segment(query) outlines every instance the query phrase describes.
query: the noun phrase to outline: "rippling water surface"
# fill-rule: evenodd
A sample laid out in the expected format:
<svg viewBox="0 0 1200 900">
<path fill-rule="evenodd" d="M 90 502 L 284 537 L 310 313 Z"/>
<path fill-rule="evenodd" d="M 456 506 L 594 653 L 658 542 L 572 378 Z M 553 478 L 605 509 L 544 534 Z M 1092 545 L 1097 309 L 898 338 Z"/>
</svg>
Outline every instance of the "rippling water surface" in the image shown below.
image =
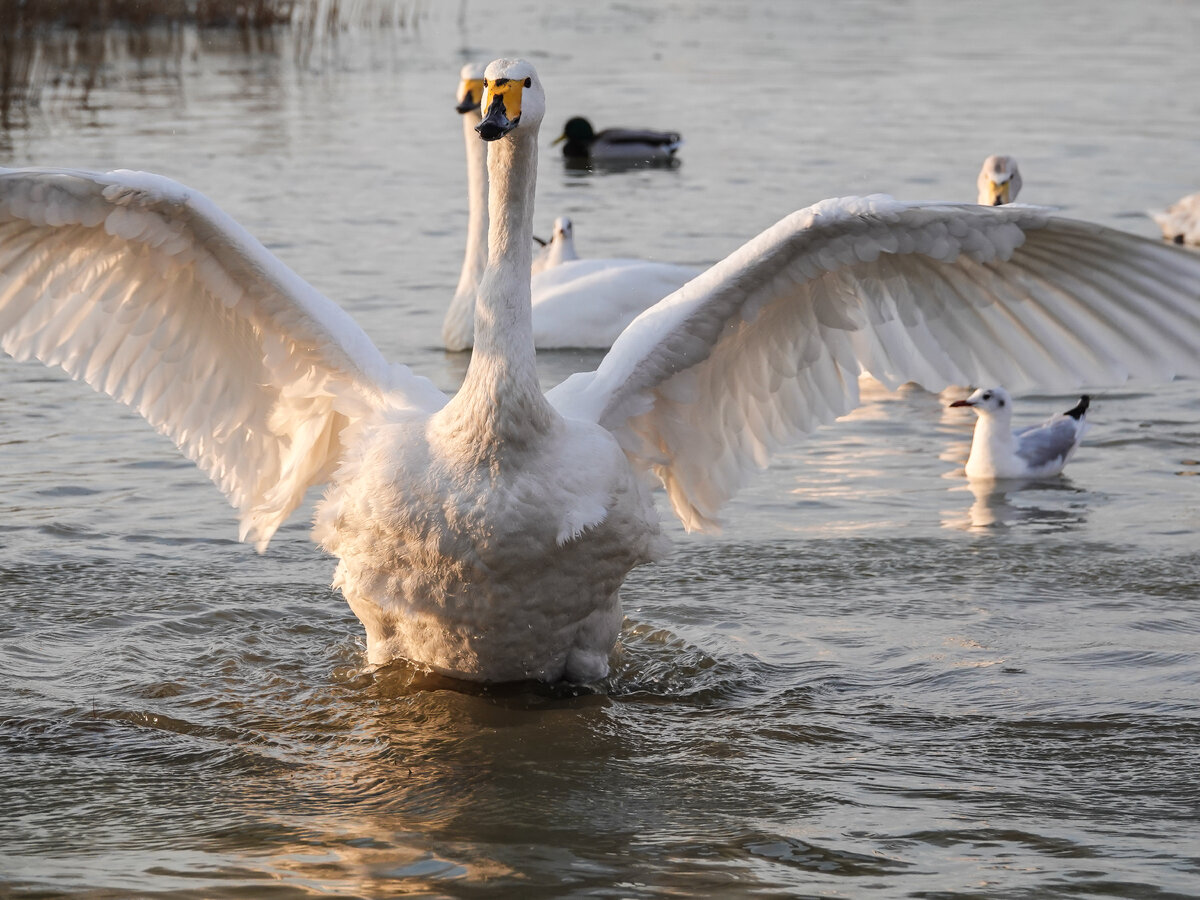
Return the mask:
<svg viewBox="0 0 1200 900">
<path fill-rule="evenodd" d="M 5 361 L 0 378 L 0 895 L 17 897 L 590 896 L 1188 897 L 1200 895 L 1200 514 L 1200 391 L 1194 382 L 1101 391 L 1093 405 L 1093 429 L 1065 478 L 993 492 L 973 489 L 961 476 L 972 420 L 925 391 L 866 389 L 863 408 L 786 453 L 731 505 L 722 537 L 687 536 L 672 523 L 675 554 L 627 581 L 628 621 L 609 681 L 584 688 L 468 688 L 399 665 L 368 672 L 358 622 L 328 586 L 333 564 L 308 541 L 306 514 L 297 514 L 262 557 L 237 542 L 233 516 L 214 487 L 137 417 L 51 370 Z M 467 359 L 438 350 L 439 318 L 456 282 L 466 216 L 460 125 L 451 104 L 461 63 L 516 52 L 536 62 L 550 96 L 543 145 L 566 116 L 679 129 L 687 138 L 678 169 L 604 173 L 568 171 L 548 149 L 540 162 L 538 224 L 572 214 L 581 252 L 708 264 L 789 211 L 828 196 L 884 191 L 909 199 L 969 199 L 982 157 L 1006 151 L 1021 159 L 1027 199 L 1152 237 L 1144 211 L 1200 188 L 1199 8 L 1170 0 L 989 6 L 949 2 L 538 4 L 426 11 L 415 28 L 345 36 L 298 62 L 285 38 L 258 50 L 217 34 L 192 39 L 185 54 L 117 60 L 87 98 L 50 88 L 23 126 L 0 134 L 8 164 L 146 168 L 201 188 L 320 289 L 347 307 L 386 353 L 454 389 Z M 600 357 L 562 352 L 539 359 L 547 385 Z M 1073 403 L 1072 396 L 1021 397 L 1017 417 L 1031 421 Z"/>
</svg>

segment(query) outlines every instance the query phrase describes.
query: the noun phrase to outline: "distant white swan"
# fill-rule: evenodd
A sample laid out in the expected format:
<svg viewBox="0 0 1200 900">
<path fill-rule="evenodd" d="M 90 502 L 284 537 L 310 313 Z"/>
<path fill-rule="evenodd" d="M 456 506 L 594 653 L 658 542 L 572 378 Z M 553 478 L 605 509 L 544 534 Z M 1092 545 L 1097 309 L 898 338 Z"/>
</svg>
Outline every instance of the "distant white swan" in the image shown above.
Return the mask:
<svg viewBox="0 0 1200 900">
<path fill-rule="evenodd" d="M 996 206 L 1015 202 L 1022 185 L 1021 175 L 1016 161 L 1013 157 L 1005 155 L 992 155 L 985 160 L 977 178 L 978 197 L 977 202 L 981 205 Z"/>
<path fill-rule="evenodd" d="M 607 349 L 635 317 L 699 274 L 700 270 L 694 267 L 630 258 L 579 258 L 574 247 L 572 222 L 565 217 L 559 217 L 544 265 L 532 276 L 533 332 L 535 346 L 540 349 L 561 348 Z"/>
<path fill-rule="evenodd" d="M 1176 244 L 1184 244 L 1200 246 L 1200 191 L 1182 198 L 1162 211 L 1151 212 L 1150 215 L 1161 228 L 1164 238 Z"/>
<path fill-rule="evenodd" d="M 607 349 L 634 317 L 700 273 L 694 267 L 630 258 L 593 258 L 579 261 L 573 242 L 573 224 L 564 216 L 556 220 L 554 237 L 531 266 L 534 346 L 543 349 L 562 348 Z M 464 260 L 457 288 L 443 320 L 442 337 L 446 349 L 457 352 L 473 347 L 475 300 L 486 263 L 488 223 L 488 171 L 485 145 L 474 132 L 481 118 L 479 100 L 482 91 L 483 67 L 468 63 L 460 73 L 457 110 L 462 114 L 466 149 L 468 184 L 468 233 Z"/>
<path fill-rule="evenodd" d="M 1074 407 L 1035 426 L 1026 427 L 1015 432 L 1011 429 L 1012 397 L 1001 387 L 977 389 L 970 397 L 952 402 L 950 407 L 970 407 L 978 416 L 965 473 L 971 479 L 986 479 L 1040 478 L 1059 474 L 1078 447 L 1087 428 L 1086 413 L 1091 399 L 1085 394 Z"/>
<path fill-rule="evenodd" d="M 664 549 L 648 482 L 656 474 L 687 529 L 712 529 L 721 507 L 779 446 L 855 408 L 864 369 L 891 387 L 913 379 L 934 391 L 949 383 L 1007 383 L 1018 390 L 1200 372 L 1200 255 L 1031 208 L 901 203 L 882 197 L 827 201 L 789 215 L 634 321 L 594 371 L 578 374 L 543 395 L 535 366 L 529 280 L 538 130 L 545 98 L 533 66 L 515 59 L 489 65 L 480 134 L 489 141 L 492 215 L 488 267 L 480 286 L 474 350 L 463 385 L 452 400 L 403 366 L 390 365 L 348 315 L 298 277 L 206 198 L 174 182 L 143 173 L 0 169 L 0 345 L 17 358 L 40 358 L 132 406 L 194 459 L 240 511 L 242 536 L 262 549 L 312 485 L 329 483 L 316 514 L 315 538 L 339 560 L 334 581 L 364 625 L 372 664 L 401 657 L 470 680 L 593 679 L 603 676 L 622 621 L 619 587 L 629 571 Z"/>
</svg>

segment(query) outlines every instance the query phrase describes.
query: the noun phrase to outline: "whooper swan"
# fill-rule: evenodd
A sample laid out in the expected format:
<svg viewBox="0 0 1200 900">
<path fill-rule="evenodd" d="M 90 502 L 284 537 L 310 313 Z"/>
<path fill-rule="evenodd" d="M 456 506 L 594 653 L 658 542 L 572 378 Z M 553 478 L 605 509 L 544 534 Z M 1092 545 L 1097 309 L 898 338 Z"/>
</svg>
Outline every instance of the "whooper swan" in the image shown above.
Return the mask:
<svg viewBox="0 0 1200 900">
<path fill-rule="evenodd" d="M 713 529 L 721 505 L 783 444 L 851 410 L 858 400 L 858 375 L 866 370 L 890 387 L 914 379 L 933 391 L 951 383 L 1005 383 L 1015 388 L 1119 382 L 1130 377 L 1163 379 L 1200 370 L 1200 258 L 1167 245 L 1026 208 L 902 203 L 881 197 L 825 201 L 786 217 L 633 321 L 594 371 L 576 374 L 545 395 L 537 384 L 529 283 L 534 185 L 544 93 L 531 64 L 500 59 L 488 66 L 480 133 L 489 143 L 491 223 L 488 264 L 479 289 L 475 347 L 462 388 L 451 399 L 403 366 L 390 365 L 347 315 L 283 265 L 208 199 L 152 174 L 39 170 L 0 170 L 0 344 L 12 355 L 57 365 L 138 410 L 207 472 L 240 512 L 242 536 L 262 549 L 312 484 L 329 484 L 316 512 L 315 539 L 339 560 L 334 580 L 365 627 L 371 664 L 404 657 L 445 674 L 471 680 L 589 680 L 604 677 L 622 619 L 619 589 L 628 572 L 664 550 L 648 479 L 660 478 L 671 506 L 688 529 Z"/>
</svg>

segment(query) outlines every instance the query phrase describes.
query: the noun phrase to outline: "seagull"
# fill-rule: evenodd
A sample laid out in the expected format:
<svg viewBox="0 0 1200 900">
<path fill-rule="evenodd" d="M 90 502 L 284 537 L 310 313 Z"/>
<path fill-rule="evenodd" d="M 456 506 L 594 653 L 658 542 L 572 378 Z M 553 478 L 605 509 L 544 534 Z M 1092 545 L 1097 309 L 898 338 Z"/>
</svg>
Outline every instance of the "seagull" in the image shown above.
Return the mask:
<svg viewBox="0 0 1200 900">
<path fill-rule="evenodd" d="M 1200 255 L 1028 206 L 904 203 L 882 196 L 824 201 L 788 215 L 634 320 L 593 371 L 577 373 L 546 393 L 540 389 L 534 345 L 530 281 L 534 189 L 545 92 L 532 64 L 502 58 L 486 67 L 479 134 L 488 144 L 491 209 L 488 259 L 475 310 L 475 345 L 462 386 L 452 398 L 404 366 L 388 362 L 346 312 L 309 285 L 202 194 L 157 174 L 56 169 L 0 169 L 0 347 L 18 359 L 39 359 L 133 407 L 208 474 L 238 511 L 241 537 L 262 550 L 312 487 L 326 486 L 315 511 L 314 540 L 338 560 L 333 581 L 365 628 L 368 664 L 404 659 L 445 675 L 474 682 L 596 680 L 605 677 L 622 622 L 620 587 L 630 571 L 666 552 L 653 485 L 688 531 L 714 531 L 722 507 L 780 447 L 854 409 L 863 371 L 892 388 L 912 380 L 935 392 L 948 384 L 1004 382 L 1015 388 L 1200 375 Z"/>
<path fill-rule="evenodd" d="M 997 206 L 1015 202 L 1022 185 L 1022 179 L 1015 158 L 1005 155 L 992 155 L 985 159 L 977 179 L 979 205 Z"/>
<path fill-rule="evenodd" d="M 646 129 L 608 128 L 596 132 L 587 118 L 573 117 L 566 122 L 562 133 L 552 144 L 563 143 L 562 153 L 566 159 L 595 161 L 664 161 L 672 159 L 683 141 L 677 132 L 663 132 Z"/>
<path fill-rule="evenodd" d="M 1164 239 L 1180 245 L 1186 244 L 1200 247 L 1200 191 L 1182 198 L 1163 211 L 1156 211 L 1149 214 L 1161 228 Z"/>
<path fill-rule="evenodd" d="M 540 349 L 606 349 L 635 317 L 700 273 L 695 267 L 634 258 L 592 258 L 577 261 L 571 219 L 559 217 L 550 246 L 531 263 L 534 343 Z M 484 66 L 469 63 L 461 69 L 456 110 L 462 115 L 467 163 L 469 211 L 467 241 L 459 282 L 443 321 L 442 336 L 445 348 L 451 351 L 470 350 L 474 337 L 475 302 L 487 258 L 488 211 L 488 181 L 486 145 L 475 132 L 481 120 L 480 99 L 482 95 Z"/>
<path fill-rule="evenodd" d="M 560 216 L 555 219 L 550 241 L 546 242 L 534 259 L 531 272 L 536 275 L 548 268 L 560 265 L 565 262 L 578 259 L 578 254 L 574 245 L 573 234 L 573 224 L 570 218 L 564 216 Z M 541 241 L 536 237 L 534 241 Z"/>
<path fill-rule="evenodd" d="M 970 407 L 978 416 L 969 457 L 964 470 L 970 479 L 1000 479 L 1048 477 L 1059 474 L 1079 445 L 1087 428 L 1086 415 L 1091 398 L 1084 394 L 1075 406 L 1061 414 L 1053 416 L 1039 425 L 1011 431 L 1012 401 L 1008 392 L 1001 386 L 977 390 L 967 398 L 954 401 L 949 407 Z"/>
</svg>

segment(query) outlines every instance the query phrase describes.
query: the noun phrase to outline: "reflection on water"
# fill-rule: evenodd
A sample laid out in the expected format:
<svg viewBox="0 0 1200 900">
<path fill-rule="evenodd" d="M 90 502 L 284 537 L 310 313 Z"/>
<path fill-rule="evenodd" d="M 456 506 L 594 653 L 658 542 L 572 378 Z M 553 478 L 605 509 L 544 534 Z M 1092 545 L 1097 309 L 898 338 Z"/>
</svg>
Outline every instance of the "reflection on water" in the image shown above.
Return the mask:
<svg viewBox="0 0 1200 900">
<path fill-rule="evenodd" d="M 235 48 L 247 54 L 289 52 L 304 64 L 325 53 L 340 34 L 351 28 L 401 29 L 417 25 L 418 5 L 407 0 L 206 0 L 200 3 L 160 0 L 97 3 L 93 0 L 57 0 L 53 2 L 0 2 L 0 130 L 27 125 L 27 107 L 53 103 L 86 108 L 97 86 L 139 81 L 149 71 L 178 79 L 181 94 L 186 61 L 204 52 L 222 52 Z"/>
<path fill-rule="evenodd" d="M 965 514 L 960 510 L 950 510 L 944 513 L 944 527 L 967 530 L 1000 529 L 1029 526 L 1038 531 L 1069 531 L 1083 524 L 1087 518 L 1087 491 L 1076 487 L 1065 477 L 1037 480 L 1013 479 L 995 481 L 966 479 L 964 484 L 951 488 L 950 496 L 957 499 L 967 492 L 974 498 Z"/>
</svg>

